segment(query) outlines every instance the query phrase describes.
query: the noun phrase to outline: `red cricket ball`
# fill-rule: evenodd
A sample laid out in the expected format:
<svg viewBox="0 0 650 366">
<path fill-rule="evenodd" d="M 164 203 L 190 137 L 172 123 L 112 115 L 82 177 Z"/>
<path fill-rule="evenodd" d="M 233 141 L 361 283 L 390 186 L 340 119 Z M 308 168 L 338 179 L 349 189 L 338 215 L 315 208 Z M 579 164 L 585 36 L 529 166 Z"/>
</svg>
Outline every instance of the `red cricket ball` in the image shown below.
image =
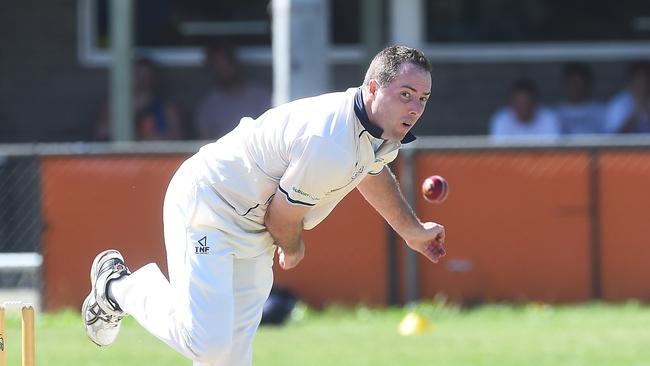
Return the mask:
<svg viewBox="0 0 650 366">
<path fill-rule="evenodd" d="M 449 190 L 448 182 L 442 177 L 438 175 L 432 175 L 424 180 L 422 184 L 422 193 L 424 197 L 428 202 L 435 203 L 440 203 L 444 201 L 447 197 Z"/>
</svg>

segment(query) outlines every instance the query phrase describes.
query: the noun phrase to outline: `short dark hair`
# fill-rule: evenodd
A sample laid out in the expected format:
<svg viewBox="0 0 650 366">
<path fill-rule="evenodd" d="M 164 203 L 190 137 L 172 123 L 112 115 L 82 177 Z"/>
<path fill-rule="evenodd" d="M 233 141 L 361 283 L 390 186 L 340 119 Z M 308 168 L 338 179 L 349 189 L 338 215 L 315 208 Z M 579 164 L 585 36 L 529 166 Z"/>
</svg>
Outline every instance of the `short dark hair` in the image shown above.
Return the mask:
<svg viewBox="0 0 650 366">
<path fill-rule="evenodd" d="M 206 60 L 210 62 L 215 55 L 219 55 L 226 59 L 229 62 L 234 64 L 238 62 L 237 61 L 235 46 L 230 43 L 226 42 L 215 42 L 210 44 L 206 47 L 204 51 Z"/>
<path fill-rule="evenodd" d="M 372 79 L 376 80 L 381 87 L 389 84 L 394 80 L 403 64 L 408 63 L 413 64 L 430 73 L 432 68 L 429 61 L 420 50 L 414 48 L 403 46 L 390 46 L 379 52 L 373 59 L 366 73 L 363 84 L 367 87 Z"/>
<path fill-rule="evenodd" d="M 532 97 L 536 99 L 538 97 L 538 93 L 537 88 L 535 84 L 531 79 L 525 78 L 521 78 L 514 81 L 511 86 L 511 95 L 519 92 L 523 92 L 528 94 Z"/>
<path fill-rule="evenodd" d="M 579 77 L 588 84 L 591 84 L 593 80 L 593 75 L 590 69 L 586 64 L 582 63 L 575 62 L 571 62 L 564 65 L 563 73 L 565 78 L 574 75 Z"/>
</svg>

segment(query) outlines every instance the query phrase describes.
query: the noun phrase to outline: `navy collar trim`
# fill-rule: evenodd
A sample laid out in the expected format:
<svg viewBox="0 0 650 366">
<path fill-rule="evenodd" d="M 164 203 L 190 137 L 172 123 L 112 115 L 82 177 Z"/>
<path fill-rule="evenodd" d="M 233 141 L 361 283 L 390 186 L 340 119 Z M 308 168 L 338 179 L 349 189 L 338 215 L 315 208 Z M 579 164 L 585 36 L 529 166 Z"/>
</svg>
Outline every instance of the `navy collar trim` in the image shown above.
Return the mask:
<svg viewBox="0 0 650 366">
<path fill-rule="evenodd" d="M 374 123 L 370 121 L 365 108 L 363 101 L 362 88 L 358 88 L 358 89 L 355 95 L 354 104 L 354 110 L 356 115 L 364 129 L 359 135 L 360 136 L 365 130 L 372 136 L 376 138 L 380 139 L 383 133 L 383 129 Z M 401 141 L 402 144 L 410 143 L 417 138 L 409 131 Z"/>
</svg>

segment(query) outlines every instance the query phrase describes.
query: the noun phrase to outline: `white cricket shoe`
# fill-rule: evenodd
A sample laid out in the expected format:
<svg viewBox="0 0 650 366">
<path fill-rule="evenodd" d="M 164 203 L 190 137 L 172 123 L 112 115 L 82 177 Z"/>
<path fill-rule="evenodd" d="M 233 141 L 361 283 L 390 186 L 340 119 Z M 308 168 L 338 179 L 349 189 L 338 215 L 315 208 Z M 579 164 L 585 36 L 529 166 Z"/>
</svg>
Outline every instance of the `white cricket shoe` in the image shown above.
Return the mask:
<svg viewBox="0 0 650 366">
<path fill-rule="evenodd" d="M 110 249 L 98 254 L 95 258 L 92 265 L 90 274 L 91 282 L 91 290 L 84 302 L 81 311 L 88 337 L 96 344 L 100 346 L 107 346 L 114 342 L 119 332 L 121 321 L 127 314 L 118 307 L 109 297 L 107 291 L 107 285 L 110 280 L 117 279 L 130 274 L 119 251 Z"/>
</svg>

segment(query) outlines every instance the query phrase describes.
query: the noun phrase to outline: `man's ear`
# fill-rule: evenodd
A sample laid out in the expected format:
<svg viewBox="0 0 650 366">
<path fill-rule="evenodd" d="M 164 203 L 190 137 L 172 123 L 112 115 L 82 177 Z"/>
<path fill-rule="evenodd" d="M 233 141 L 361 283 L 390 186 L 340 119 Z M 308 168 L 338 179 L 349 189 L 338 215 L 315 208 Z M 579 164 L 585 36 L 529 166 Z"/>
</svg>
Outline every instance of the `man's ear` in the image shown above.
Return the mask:
<svg viewBox="0 0 650 366">
<path fill-rule="evenodd" d="M 373 100 L 379 88 L 379 86 L 378 82 L 374 79 L 370 80 L 368 87 L 369 93 L 373 96 Z"/>
</svg>

